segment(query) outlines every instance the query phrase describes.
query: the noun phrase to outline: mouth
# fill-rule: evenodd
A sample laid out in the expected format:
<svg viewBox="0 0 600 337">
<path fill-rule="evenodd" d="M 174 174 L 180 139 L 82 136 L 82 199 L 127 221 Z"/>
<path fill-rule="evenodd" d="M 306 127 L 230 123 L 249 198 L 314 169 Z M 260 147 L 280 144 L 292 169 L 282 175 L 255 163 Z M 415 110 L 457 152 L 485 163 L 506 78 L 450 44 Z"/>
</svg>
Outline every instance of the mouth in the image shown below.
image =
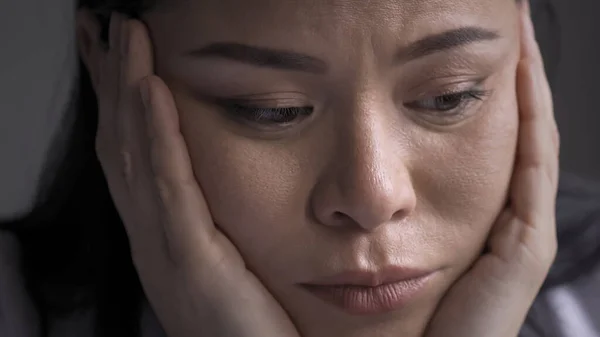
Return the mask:
<svg viewBox="0 0 600 337">
<path fill-rule="evenodd" d="M 435 273 L 435 271 L 416 270 L 399 267 L 388 267 L 377 272 L 365 271 L 347 271 L 313 282 L 300 284 L 302 288 L 325 302 L 353 315 L 376 315 L 398 310 L 406 306 L 417 297 L 427 285 Z"/>
</svg>

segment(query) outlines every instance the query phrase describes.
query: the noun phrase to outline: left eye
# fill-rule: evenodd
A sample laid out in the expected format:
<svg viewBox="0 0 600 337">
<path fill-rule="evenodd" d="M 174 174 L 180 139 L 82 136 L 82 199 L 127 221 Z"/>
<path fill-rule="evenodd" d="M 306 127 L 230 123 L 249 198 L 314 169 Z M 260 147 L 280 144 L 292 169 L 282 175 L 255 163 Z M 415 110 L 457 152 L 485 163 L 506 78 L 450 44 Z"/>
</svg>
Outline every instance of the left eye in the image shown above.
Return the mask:
<svg viewBox="0 0 600 337">
<path fill-rule="evenodd" d="M 481 100 L 486 96 L 487 92 L 480 90 L 470 90 L 461 92 L 447 94 L 407 103 L 406 106 L 417 110 L 440 112 L 450 112 L 459 109 L 473 100 Z"/>
</svg>

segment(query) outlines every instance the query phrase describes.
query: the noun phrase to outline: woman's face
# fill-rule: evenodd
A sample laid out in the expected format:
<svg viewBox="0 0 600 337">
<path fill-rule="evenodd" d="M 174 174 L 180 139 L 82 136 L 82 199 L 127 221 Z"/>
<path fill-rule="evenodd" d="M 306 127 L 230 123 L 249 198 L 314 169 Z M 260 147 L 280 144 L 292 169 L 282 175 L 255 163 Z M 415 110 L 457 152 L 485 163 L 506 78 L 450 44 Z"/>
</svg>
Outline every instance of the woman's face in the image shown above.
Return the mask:
<svg viewBox="0 0 600 337">
<path fill-rule="evenodd" d="M 144 15 L 154 44 L 157 74 L 165 79 L 176 98 L 182 125 L 197 179 L 204 192 L 216 224 L 237 247 L 249 266 L 288 312 L 304 336 L 416 336 L 423 329 L 442 296 L 480 254 L 491 227 L 505 201 L 515 153 L 518 119 L 515 91 L 515 70 L 519 55 L 517 5 L 511 0 L 202 0 L 168 4 Z M 396 266 L 433 272 L 422 290 L 395 310 L 369 314 L 343 309 L 318 298 L 302 286 L 342 273 L 377 272 Z"/>
</svg>

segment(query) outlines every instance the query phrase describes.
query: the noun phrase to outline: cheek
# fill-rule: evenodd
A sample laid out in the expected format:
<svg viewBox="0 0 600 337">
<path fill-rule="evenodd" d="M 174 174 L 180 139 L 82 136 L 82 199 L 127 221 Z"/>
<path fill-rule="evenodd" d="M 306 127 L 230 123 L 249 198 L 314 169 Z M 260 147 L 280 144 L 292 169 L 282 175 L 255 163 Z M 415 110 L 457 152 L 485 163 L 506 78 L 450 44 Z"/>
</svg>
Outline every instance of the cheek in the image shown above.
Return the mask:
<svg viewBox="0 0 600 337">
<path fill-rule="evenodd" d="M 314 238 L 306 226 L 309 196 L 322 167 L 321 155 L 315 154 L 315 149 L 323 149 L 317 138 L 299 144 L 254 140 L 237 135 L 216 112 L 202 107 L 196 101 L 175 92 L 182 127 L 196 176 L 202 188 L 215 222 L 241 252 L 251 269 L 261 276 L 281 275 L 286 265 L 281 261 L 302 261 L 305 250 L 297 246 L 300 238 Z M 518 123 L 518 118 L 513 81 L 507 77 L 502 90 L 496 90 L 483 106 L 476 117 L 464 125 L 451 131 L 436 133 L 416 127 L 408 127 L 410 150 L 404 164 L 409 168 L 418 202 L 413 215 L 418 228 L 410 236 L 417 254 L 434 255 L 440 264 L 451 265 L 453 274 L 460 274 L 479 253 L 492 224 L 504 204 L 514 161 Z"/>
<path fill-rule="evenodd" d="M 309 186 L 306 170 L 301 170 L 302 164 L 290 149 L 275 142 L 252 140 L 239 136 L 232 132 L 226 122 L 215 116 L 214 112 L 198 108 L 198 103 L 179 97 L 177 102 L 180 113 L 181 126 L 190 154 L 195 175 L 203 191 L 215 223 L 241 252 L 251 269 L 269 270 L 271 264 L 276 264 L 274 257 L 281 259 L 286 250 L 286 245 L 293 240 L 300 228 L 293 219 L 303 219 L 305 215 L 305 202 L 308 191 L 303 191 L 302 186 Z"/>
<path fill-rule="evenodd" d="M 414 161 L 412 170 L 414 185 L 420 198 L 419 213 L 431 227 L 423 230 L 429 234 L 427 244 L 456 255 L 447 257 L 455 263 L 459 262 L 461 268 L 466 268 L 479 253 L 497 216 L 505 204 L 513 168 L 518 132 L 518 117 L 514 85 L 505 85 L 505 89 L 496 92 L 490 97 L 474 120 L 449 133 L 422 137 L 418 148 L 419 159 Z"/>
</svg>

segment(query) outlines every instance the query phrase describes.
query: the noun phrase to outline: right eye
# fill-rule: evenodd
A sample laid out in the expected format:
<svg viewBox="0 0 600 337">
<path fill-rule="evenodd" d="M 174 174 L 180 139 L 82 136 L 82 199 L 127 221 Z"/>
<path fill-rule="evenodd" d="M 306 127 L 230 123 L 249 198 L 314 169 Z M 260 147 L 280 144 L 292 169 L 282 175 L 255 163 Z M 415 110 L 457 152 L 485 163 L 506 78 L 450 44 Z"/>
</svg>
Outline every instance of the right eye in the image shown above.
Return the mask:
<svg viewBox="0 0 600 337">
<path fill-rule="evenodd" d="M 287 107 L 279 108 L 257 107 L 238 105 L 230 106 L 230 112 L 235 114 L 242 118 L 246 119 L 249 121 L 262 124 L 288 124 L 293 122 L 297 119 L 301 117 L 310 115 L 313 111 L 313 107 Z"/>
<path fill-rule="evenodd" d="M 228 114 L 232 115 L 233 117 L 250 123 L 268 126 L 285 126 L 299 121 L 299 120 L 312 114 L 314 108 L 310 106 L 265 107 L 254 105 L 250 102 L 225 102 L 223 106 Z"/>
</svg>

